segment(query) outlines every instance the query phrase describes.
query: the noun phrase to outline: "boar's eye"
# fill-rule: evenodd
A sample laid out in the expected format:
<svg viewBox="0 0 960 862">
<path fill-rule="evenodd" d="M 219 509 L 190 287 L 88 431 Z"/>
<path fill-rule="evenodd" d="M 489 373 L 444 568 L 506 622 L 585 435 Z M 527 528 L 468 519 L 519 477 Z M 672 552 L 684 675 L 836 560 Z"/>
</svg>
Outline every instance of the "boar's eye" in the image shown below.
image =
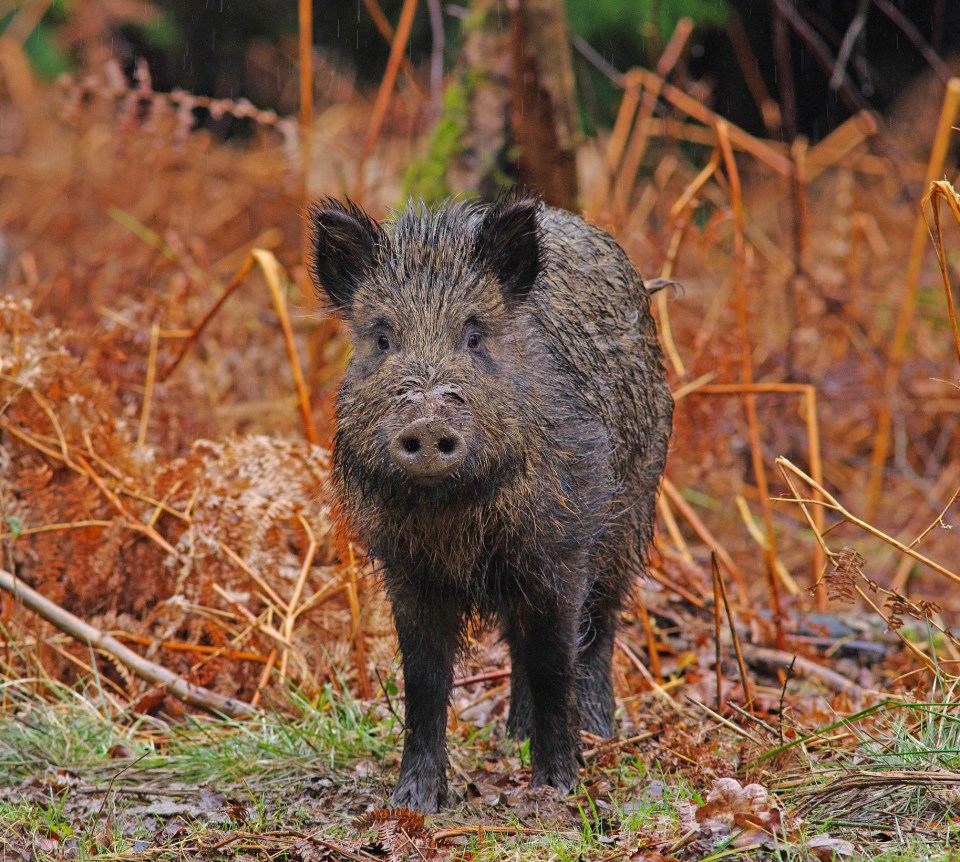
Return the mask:
<svg viewBox="0 0 960 862">
<path fill-rule="evenodd" d="M 470 333 L 466 341 L 466 345 L 469 350 L 477 350 L 480 346 L 482 342 L 482 335 L 475 331 Z"/>
<path fill-rule="evenodd" d="M 385 352 L 390 350 L 390 341 L 388 337 L 384 334 L 380 334 L 377 338 L 376 342 L 378 350 Z"/>
</svg>

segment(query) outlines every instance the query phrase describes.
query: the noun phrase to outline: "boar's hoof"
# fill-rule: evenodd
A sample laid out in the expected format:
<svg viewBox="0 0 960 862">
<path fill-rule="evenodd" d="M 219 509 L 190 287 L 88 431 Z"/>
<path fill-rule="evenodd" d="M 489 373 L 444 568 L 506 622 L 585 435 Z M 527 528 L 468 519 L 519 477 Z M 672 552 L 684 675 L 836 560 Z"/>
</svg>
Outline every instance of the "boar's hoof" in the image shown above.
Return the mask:
<svg viewBox="0 0 960 862">
<path fill-rule="evenodd" d="M 559 758 L 539 768 L 535 764 L 531 782 L 532 787 L 549 786 L 556 788 L 561 794 L 569 794 L 578 782 L 578 770 L 575 757 L 568 758 Z"/>
<path fill-rule="evenodd" d="M 416 482 L 423 484 L 432 484 L 453 473 L 462 463 L 466 454 L 466 445 L 462 436 L 443 420 L 435 417 L 425 417 L 410 423 L 394 437 L 390 445 L 390 456 L 394 463 Z"/>
<path fill-rule="evenodd" d="M 410 775 L 401 777 L 391 799 L 392 805 L 396 807 L 405 807 L 425 813 L 435 813 L 447 802 L 447 787 L 445 778 L 438 776 L 427 777 Z"/>
</svg>

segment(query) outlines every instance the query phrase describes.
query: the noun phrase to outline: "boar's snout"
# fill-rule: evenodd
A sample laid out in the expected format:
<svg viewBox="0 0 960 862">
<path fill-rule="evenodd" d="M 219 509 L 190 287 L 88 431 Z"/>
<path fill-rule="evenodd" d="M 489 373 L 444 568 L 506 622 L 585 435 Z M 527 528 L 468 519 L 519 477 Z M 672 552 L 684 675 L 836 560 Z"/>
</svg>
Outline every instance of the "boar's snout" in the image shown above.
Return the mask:
<svg viewBox="0 0 960 862">
<path fill-rule="evenodd" d="M 390 456 L 394 463 L 416 482 L 422 484 L 432 484 L 453 473 L 462 463 L 466 455 L 466 446 L 463 436 L 440 417 L 424 417 L 411 422 L 394 437 L 390 445 Z"/>
</svg>

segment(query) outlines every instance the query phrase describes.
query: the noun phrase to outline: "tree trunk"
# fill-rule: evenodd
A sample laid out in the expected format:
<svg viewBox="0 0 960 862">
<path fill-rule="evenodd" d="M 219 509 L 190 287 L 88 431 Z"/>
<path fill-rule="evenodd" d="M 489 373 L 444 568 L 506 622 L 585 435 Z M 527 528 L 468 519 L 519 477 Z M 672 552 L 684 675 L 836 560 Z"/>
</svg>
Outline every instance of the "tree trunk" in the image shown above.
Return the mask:
<svg viewBox="0 0 960 862">
<path fill-rule="evenodd" d="M 548 204 L 573 210 L 577 208 L 577 185 L 575 155 L 577 129 L 575 88 L 563 0 L 471 0 L 461 71 L 457 86 L 466 99 L 466 122 L 459 151 L 446 169 L 448 190 L 475 192 L 489 200 L 513 185 L 539 193 Z"/>
<path fill-rule="evenodd" d="M 521 186 L 539 192 L 549 204 L 571 210 L 577 208 L 576 144 L 577 136 L 576 92 L 565 13 L 562 0 L 514 0 L 511 5 L 513 60 L 510 115 L 512 136 L 517 149 L 517 180 Z"/>
</svg>

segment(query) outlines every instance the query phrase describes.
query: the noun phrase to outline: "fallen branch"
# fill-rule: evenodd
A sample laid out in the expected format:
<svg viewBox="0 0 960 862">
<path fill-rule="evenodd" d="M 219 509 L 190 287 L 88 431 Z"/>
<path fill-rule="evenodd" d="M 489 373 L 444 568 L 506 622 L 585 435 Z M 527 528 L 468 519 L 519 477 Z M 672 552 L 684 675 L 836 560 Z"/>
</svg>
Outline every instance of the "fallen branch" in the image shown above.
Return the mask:
<svg viewBox="0 0 960 862">
<path fill-rule="evenodd" d="M 145 659 L 119 642 L 113 637 L 90 625 L 43 596 L 7 571 L 0 569 L 0 588 L 8 592 L 27 607 L 60 630 L 88 646 L 108 653 L 142 679 L 161 687 L 170 695 L 188 704 L 212 712 L 234 717 L 251 716 L 259 711 L 246 703 L 233 698 L 225 697 L 188 681 L 169 670 Z"/>
<path fill-rule="evenodd" d="M 812 660 L 787 651 L 746 645 L 743 651 L 748 661 L 758 663 L 777 670 L 786 670 L 791 667 L 799 675 L 818 679 L 834 691 L 856 698 L 862 698 L 866 692 L 861 686 L 839 673 Z"/>
</svg>

